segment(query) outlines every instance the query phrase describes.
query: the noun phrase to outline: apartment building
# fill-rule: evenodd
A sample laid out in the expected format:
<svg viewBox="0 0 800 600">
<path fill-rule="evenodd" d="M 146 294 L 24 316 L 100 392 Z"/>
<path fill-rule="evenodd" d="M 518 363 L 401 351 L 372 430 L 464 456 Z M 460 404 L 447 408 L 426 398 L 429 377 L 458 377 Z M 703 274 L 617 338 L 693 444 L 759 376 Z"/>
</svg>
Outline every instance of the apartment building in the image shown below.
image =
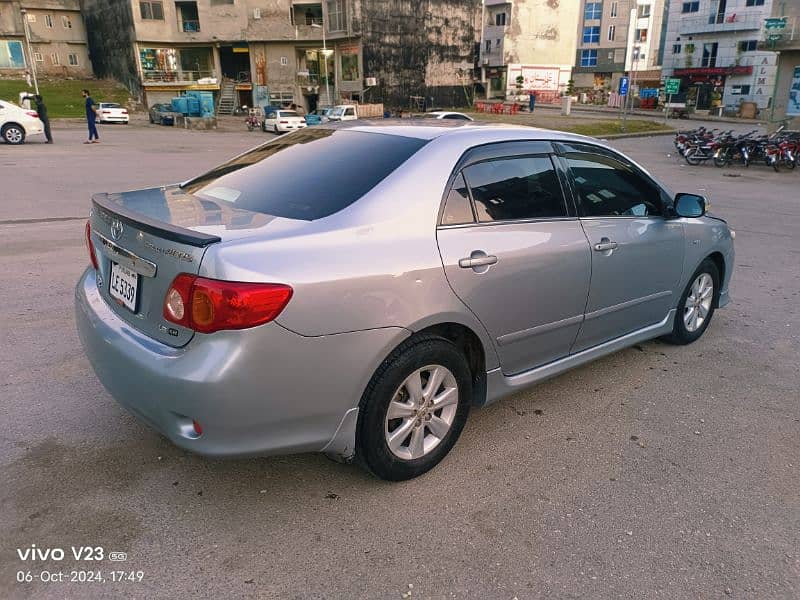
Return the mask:
<svg viewBox="0 0 800 600">
<path fill-rule="evenodd" d="M 429 0 L 421 5 L 380 0 L 237 0 L 82 0 L 97 77 L 116 77 L 148 104 L 166 100 L 184 90 L 197 89 L 236 94 L 232 104 L 252 106 L 299 104 L 307 110 L 349 99 L 404 106 L 421 98 L 425 103 L 466 104 L 473 76 L 474 28 L 477 0 Z"/>
<path fill-rule="evenodd" d="M 777 52 L 778 66 L 774 87 L 775 91 L 775 100 L 767 116 L 772 120 L 793 119 L 791 129 L 800 129 L 800 3 L 796 0 L 774 0 L 771 14 L 765 23 L 762 40 L 760 47 Z"/>
<path fill-rule="evenodd" d="M 765 19 L 770 16 L 774 0 L 670 0 L 663 69 L 665 74 L 681 79 L 681 90 L 686 92 L 690 104 L 694 103 L 697 110 L 724 109 L 732 112 L 743 101 L 756 103 L 762 111 L 771 106 L 777 68 L 777 54 L 760 45 Z"/>
<path fill-rule="evenodd" d="M 659 85 L 661 78 L 660 48 L 665 7 L 665 0 L 581 0 L 577 37 L 577 48 L 573 72 L 574 86 L 580 90 L 585 88 L 616 90 L 621 77 L 626 74 L 634 76 L 641 85 Z"/>
<path fill-rule="evenodd" d="M 18 76 L 31 69 L 32 62 L 38 74 L 65 77 L 86 77 L 91 75 L 92 67 L 89 58 L 86 32 L 80 10 L 79 0 L 0 0 L 0 75 Z M 31 46 L 29 54 L 25 39 L 25 23 L 27 27 Z"/>
<path fill-rule="evenodd" d="M 567 88 L 575 58 L 576 38 L 577 34 L 575 24 L 579 19 L 579 1 L 561 2 L 555 0 L 484 0 L 481 20 L 482 24 L 479 59 L 481 84 L 486 98 L 501 97 L 511 97 L 519 93 L 535 91 L 539 102 L 554 101 Z M 523 77 L 519 84 L 518 77 Z"/>
</svg>

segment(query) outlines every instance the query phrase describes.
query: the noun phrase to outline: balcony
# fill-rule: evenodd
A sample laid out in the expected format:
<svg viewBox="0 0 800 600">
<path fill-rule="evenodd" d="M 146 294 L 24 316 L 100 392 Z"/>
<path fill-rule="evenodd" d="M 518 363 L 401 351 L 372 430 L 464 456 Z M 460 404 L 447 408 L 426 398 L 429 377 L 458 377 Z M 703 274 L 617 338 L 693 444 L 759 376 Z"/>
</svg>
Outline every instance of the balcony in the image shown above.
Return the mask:
<svg viewBox="0 0 800 600">
<path fill-rule="evenodd" d="M 219 79 L 215 71 L 195 71 L 178 69 L 180 70 L 142 70 L 143 85 L 178 84 L 182 85 L 194 83 L 201 83 L 205 80 L 212 79 L 219 83 Z"/>
<path fill-rule="evenodd" d="M 199 20 L 182 20 L 180 24 L 181 26 L 181 31 L 188 33 L 195 33 L 200 32 L 200 24 Z"/>
<path fill-rule="evenodd" d="M 761 13 L 738 14 L 734 12 L 730 12 L 725 14 L 713 13 L 703 17 L 689 18 L 678 18 L 678 31 L 680 35 L 686 35 L 708 33 L 733 32 L 762 29 L 763 17 Z"/>
</svg>

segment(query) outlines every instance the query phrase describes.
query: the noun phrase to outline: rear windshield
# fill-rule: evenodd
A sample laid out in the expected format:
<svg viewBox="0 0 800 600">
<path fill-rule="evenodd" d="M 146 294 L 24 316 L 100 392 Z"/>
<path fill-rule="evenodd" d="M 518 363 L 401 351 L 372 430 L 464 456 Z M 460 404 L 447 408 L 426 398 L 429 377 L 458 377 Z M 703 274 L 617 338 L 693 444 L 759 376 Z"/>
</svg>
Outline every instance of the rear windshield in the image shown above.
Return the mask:
<svg viewBox="0 0 800 600">
<path fill-rule="evenodd" d="M 113 103 L 103 103 L 100 105 L 104 108 L 122 108 L 119 104 Z"/>
<path fill-rule="evenodd" d="M 275 216 L 310 221 L 326 217 L 347 207 L 364 195 L 426 144 L 427 140 L 398 136 L 318 127 L 305 129 L 260 146 L 183 185 L 186 191 L 203 199 L 227 202 L 239 208 Z"/>
<path fill-rule="evenodd" d="M 297 117 L 299 116 L 297 112 L 293 111 L 280 111 L 279 114 L 282 117 Z"/>
</svg>

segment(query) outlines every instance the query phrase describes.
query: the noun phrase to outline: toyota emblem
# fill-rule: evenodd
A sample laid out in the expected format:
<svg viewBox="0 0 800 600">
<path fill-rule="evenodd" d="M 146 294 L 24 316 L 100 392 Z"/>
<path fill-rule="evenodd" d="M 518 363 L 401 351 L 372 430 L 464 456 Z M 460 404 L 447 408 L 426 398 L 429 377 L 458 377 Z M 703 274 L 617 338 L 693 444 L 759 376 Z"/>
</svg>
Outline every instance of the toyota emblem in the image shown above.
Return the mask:
<svg viewBox="0 0 800 600">
<path fill-rule="evenodd" d="M 110 231 L 111 235 L 114 240 L 118 240 L 121 238 L 123 231 L 123 225 L 121 221 L 117 219 L 114 219 L 111 224 L 111 228 Z"/>
</svg>

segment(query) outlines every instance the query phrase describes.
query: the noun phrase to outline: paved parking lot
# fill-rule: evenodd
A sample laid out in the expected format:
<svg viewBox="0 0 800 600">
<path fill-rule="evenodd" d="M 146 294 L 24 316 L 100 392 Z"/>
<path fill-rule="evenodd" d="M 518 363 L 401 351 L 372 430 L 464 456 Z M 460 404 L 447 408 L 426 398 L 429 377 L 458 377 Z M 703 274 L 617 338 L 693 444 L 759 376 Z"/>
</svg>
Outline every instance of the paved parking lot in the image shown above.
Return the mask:
<svg viewBox="0 0 800 600">
<path fill-rule="evenodd" d="M 0 598 L 186 597 L 331 598 L 800 598 L 800 373 L 800 265 L 800 173 L 689 167 L 672 158 L 670 137 L 619 140 L 614 146 L 630 153 L 677 191 L 702 191 L 737 231 L 737 263 L 730 307 L 717 313 L 708 333 L 690 348 L 647 342 L 570 372 L 488 408 L 473 411 L 458 445 L 440 466 L 418 480 L 391 484 L 373 479 L 354 466 L 336 464 L 316 455 L 228 461 L 209 460 L 180 451 L 116 406 L 94 377 L 80 350 L 74 326 L 72 288 L 87 261 L 82 231 L 91 193 L 182 180 L 266 138 L 259 132 L 187 132 L 155 127 L 103 127 L 101 145 L 82 146 L 83 130 L 75 126 L 56 132 L 56 145 L 0 146 L 0 345 L 0 412 Z M 17 584 L 18 571 L 69 571 L 88 566 L 71 559 L 71 546 L 97 546 L 129 554 L 126 563 L 102 563 L 98 568 L 143 571 L 142 582 Z M 17 549 L 63 548 L 67 556 L 62 562 L 21 562 Z"/>
</svg>

